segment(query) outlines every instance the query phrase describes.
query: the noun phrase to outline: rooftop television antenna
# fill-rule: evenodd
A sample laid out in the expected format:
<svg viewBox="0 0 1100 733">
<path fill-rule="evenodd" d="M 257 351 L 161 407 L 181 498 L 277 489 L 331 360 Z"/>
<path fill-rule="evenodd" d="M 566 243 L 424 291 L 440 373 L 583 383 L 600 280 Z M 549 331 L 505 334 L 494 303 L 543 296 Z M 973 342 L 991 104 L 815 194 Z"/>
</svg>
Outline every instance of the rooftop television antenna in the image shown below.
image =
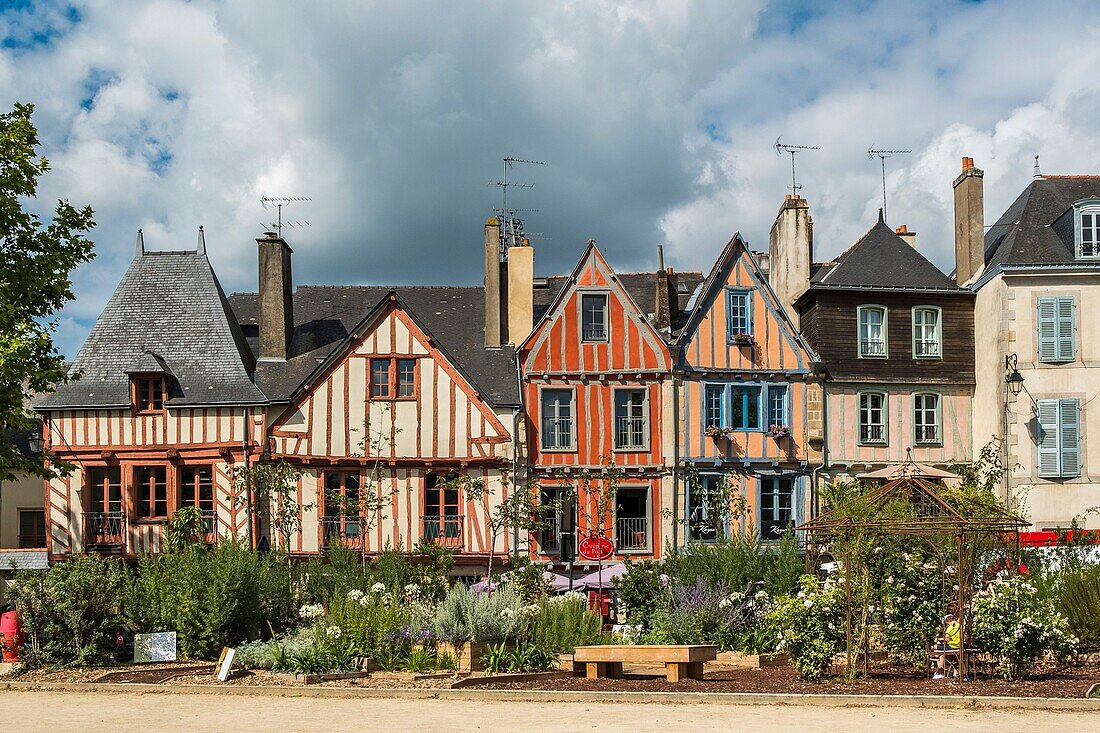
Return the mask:
<svg viewBox="0 0 1100 733">
<path fill-rule="evenodd" d="M 282 213 L 283 208 L 292 204 L 311 201 L 311 197 L 286 197 L 261 195 L 260 203 L 266 210 L 277 209 L 277 218 L 275 222 L 261 222 L 261 226 L 275 229 L 279 237 L 282 238 L 282 231 L 283 227 L 306 227 L 311 225 L 308 221 L 299 221 L 283 222 Z"/>
<path fill-rule="evenodd" d="M 509 172 L 514 164 L 537 165 L 548 165 L 545 161 L 532 160 L 508 156 L 503 158 L 503 179 L 496 181 L 490 181 L 487 185 L 500 187 L 502 191 L 502 205 L 500 211 L 502 219 L 501 256 L 503 262 L 507 247 L 519 244 L 522 237 L 522 222 L 513 215 L 520 210 L 509 210 L 507 202 L 508 188 L 532 188 L 534 184 L 528 183 L 517 183 L 509 180 Z"/>
<path fill-rule="evenodd" d="M 780 135 L 773 146 L 779 156 L 785 153 L 791 154 L 791 165 L 792 183 L 790 189 L 795 196 L 802 187 L 797 184 L 795 162 L 796 153 L 813 150 L 821 150 L 818 146 L 799 145 L 782 143 Z"/>
<path fill-rule="evenodd" d="M 875 149 L 873 145 L 867 151 L 868 158 L 880 157 L 881 166 L 883 203 L 882 211 L 883 215 L 883 222 L 887 221 L 887 199 L 885 169 L 885 159 L 898 155 L 911 154 L 912 150 L 895 150 Z"/>
</svg>

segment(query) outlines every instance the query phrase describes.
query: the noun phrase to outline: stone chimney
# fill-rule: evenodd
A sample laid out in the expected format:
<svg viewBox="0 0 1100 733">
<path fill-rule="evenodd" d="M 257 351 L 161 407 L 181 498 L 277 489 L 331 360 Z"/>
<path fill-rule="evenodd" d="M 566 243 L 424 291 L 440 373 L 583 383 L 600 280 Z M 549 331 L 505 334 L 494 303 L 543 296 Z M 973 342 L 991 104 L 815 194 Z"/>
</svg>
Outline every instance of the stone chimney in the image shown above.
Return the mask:
<svg viewBox="0 0 1100 733">
<path fill-rule="evenodd" d="M 485 274 L 484 279 L 485 325 L 485 346 L 490 347 L 499 347 L 505 334 L 502 333 L 501 305 L 502 301 L 502 278 L 506 265 L 502 264 L 500 256 L 501 236 L 500 222 L 494 217 L 490 217 L 485 223 L 484 236 Z"/>
<path fill-rule="evenodd" d="M 769 282 L 791 321 L 798 327 L 800 317 L 792 304 L 810 287 L 810 270 L 813 257 L 813 223 L 809 211 L 808 202 L 797 195 L 788 194 L 780 208 L 770 233 L 769 248 Z"/>
<path fill-rule="evenodd" d="M 967 284 L 980 273 L 984 266 L 984 204 L 983 171 L 975 167 L 973 159 L 965 156 L 962 160 L 962 172 L 953 182 L 954 196 L 956 271 L 955 278 L 959 285 Z"/>
<path fill-rule="evenodd" d="M 520 246 L 509 247 L 507 253 L 507 261 L 505 265 L 508 280 L 505 310 L 508 337 L 508 341 L 517 346 L 530 334 L 533 326 L 533 278 L 534 250 L 528 239 L 524 238 Z"/>
<path fill-rule="evenodd" d="M 286 242 L 274 232 L 266 232 L 263 238 L 257 239 L 259 254 L 259 361 L 285 361 L 288 355 L 293 329 L 292 283 L 291 260 L 292 250 Z"/>
<path fill-rule="evenodd" d="M 906 225 L 902 224 L 895 229 L 895 233 L 915 249 L 917 245 L 916 240 L 916 232 L 909 231 Z"/>
<path fill-rule="evenodd" d="M 653 317 L 653 325 L 659 331 L 664 331 L 671 328 L 672 307 L 676 303 L 675 278 L 671 268 L 665 269 L 662 245 L 658 245 L 657 250 L 658 265 L 655 280 L 655 301 Z"/>
</svg>

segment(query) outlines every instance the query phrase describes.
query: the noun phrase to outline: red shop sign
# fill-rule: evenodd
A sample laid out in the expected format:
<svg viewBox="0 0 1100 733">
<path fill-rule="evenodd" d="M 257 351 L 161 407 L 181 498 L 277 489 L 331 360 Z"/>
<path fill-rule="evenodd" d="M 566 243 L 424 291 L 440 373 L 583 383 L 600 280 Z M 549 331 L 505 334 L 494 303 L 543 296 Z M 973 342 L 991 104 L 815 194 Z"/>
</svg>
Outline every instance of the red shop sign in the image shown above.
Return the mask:
<svg viewBox="0 0 1100 733">
<path fill-rule="evenodd" d="M 609 558 L 614 553 L 614 547 L 611 541 L 604 537 L 594 535 L 590 535 L 581 539 L 578 545 L 578 554 L 582 557 L 589 560 L 598 561 Z"/>
</svg>

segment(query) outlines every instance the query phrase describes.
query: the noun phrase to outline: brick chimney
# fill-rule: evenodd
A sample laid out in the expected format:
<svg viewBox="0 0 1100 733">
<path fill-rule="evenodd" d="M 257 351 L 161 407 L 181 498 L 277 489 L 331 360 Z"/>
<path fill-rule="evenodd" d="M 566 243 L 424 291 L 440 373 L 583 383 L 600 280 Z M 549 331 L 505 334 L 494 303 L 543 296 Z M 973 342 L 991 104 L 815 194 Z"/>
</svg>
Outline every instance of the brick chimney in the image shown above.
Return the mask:
<svg viewBox="0 0 1100 733">
<path fill-rule="evenodd" d="M 504 335 L 502 331 L 501 307 L 502 299 L 502 276 L 505 272 L 505 266 L 501 261 L 500 253 L 501 239 L 501 227 L 497 218 L 491 217 L 485 222 L 484 237 L 485 275 L 484 282 L 485 318 L 484 323 L 485 343 L 486 347 L 500 347 Z"/>
<path fill-rule="evenodd" d="M 813 257 L 813 224 L 807 201 L 796 194 L 788 194 L 780 208 L 770 233 L 769 248 L 769 282 L 794 325 L 799 326 L 799 316 L 792 304 L 810 287 L 810 270 Z"/>
<path fill-rule="evenodd" d="M 508 280 L 506 305 L 505 306 L 508 341 L 517 346 L 530 334 L 533 326 L 533 278 L 534 250 L 528 239 L 524 238 L 520 246 L 508 247 L 505 266 Z"/>
<path fill-rule="evenodd" d="M 913 247 L 916 248 L 917 244 L 916 239 L 916 232 L 909 231 L 906 225 L 902 224 L 895 229 L 896 234 Z"/>
<path fill-rule="evenodd" d="M 653 317 L 653 325 L 659 332 L 671 328 L 671 305 L 672 299 L 670 295 L 670 271 L 666 271 L 664 264 L 663 245 L 657 245 L 657 269 L 655 281 L 655 301 Z"/>
<path fill-rule="evenodd" d="M 266 232 L 262 238 L 257 239 L 259 257 L 259 361 L 285 361 L 288 356 L 293 329 L 292 285 L 291 258 L 292 250 L 286 242 L 274 232 Z"/>
<path fill-rule="evenodd" d="M 953 182 L 955 225 L 956 281 L 959 285 L 967 284 L 980 273 L 984 266 L 984 202 L 983 171 L 975 167 L 973 158 L 962 157 L 962 172 Z"/>
</svg>

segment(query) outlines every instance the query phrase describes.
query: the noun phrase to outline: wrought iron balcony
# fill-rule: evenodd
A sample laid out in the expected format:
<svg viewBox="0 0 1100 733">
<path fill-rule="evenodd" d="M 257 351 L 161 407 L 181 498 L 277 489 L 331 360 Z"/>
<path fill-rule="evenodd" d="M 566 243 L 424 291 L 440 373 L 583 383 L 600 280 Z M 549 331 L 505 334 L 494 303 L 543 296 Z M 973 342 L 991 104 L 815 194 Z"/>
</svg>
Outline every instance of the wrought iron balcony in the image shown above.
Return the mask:
<svg viewBox="0 0 1100 733">
<path fill-rule="evenodd" d="M 916 442 L 919 444 L 936 444 L 940 442 L 940 435 L 939 426 L 935 425 L 918 425 L 916 428 Z"/>
<path fill-rule="evenodd" d="M 860 355 L 864 357 L 886 357 L 886 346 L 885 341 L 878 339 L 864 339 L 860 341 Z"/>
<path fill-rule="evenodd" d="M 458 549 L 463 548 L 463 515 L 453 514 L 445 515 L 426 515 L 422 517 L 423 529 L 423 539 L 443 547 Z"/>
<path fill-rule="evenodd" d="M 321 518 L 321 531 L 322 547 L 328 548 L 334 545 L 341 545 L 354 549 L 361 549 L 363 545 L 362 527 L 358 517 L 332 516 Z"/>
<path fill-rule="evenodd" d="M 644 550 L 648 548 L 648 519 L 644 517 L 621 517 L 616 519 L 615 528 L 615 543 L 617 551 Z"/>
<path fill-rule="evenodd" d="M 122 512 L 88 512 L 83 514 L 84 524 L 84 545 L 88 548 L 126 548 L 126 515 Z"/>
<path fill-rule="evenodd" d="M 644 449 L 648 433 L 647 420 L 643 417 L 626 418 L 621 417 L 616 420 L 616 430 L 615 443 L 617 449 Z"/>
<path fill-rule="evenodd" d="M 860 428 L 860 441 L 864 443 L 885 443 L 885 425 L 862 425 Z"/>
<path fill-rule="evenodd" d="M 915 355 L 919 357 L 936 357 L 940 356 L 940 346 L 938 341 L 934 340 L 918 340 L 915 344 Z"/>
</svg>

